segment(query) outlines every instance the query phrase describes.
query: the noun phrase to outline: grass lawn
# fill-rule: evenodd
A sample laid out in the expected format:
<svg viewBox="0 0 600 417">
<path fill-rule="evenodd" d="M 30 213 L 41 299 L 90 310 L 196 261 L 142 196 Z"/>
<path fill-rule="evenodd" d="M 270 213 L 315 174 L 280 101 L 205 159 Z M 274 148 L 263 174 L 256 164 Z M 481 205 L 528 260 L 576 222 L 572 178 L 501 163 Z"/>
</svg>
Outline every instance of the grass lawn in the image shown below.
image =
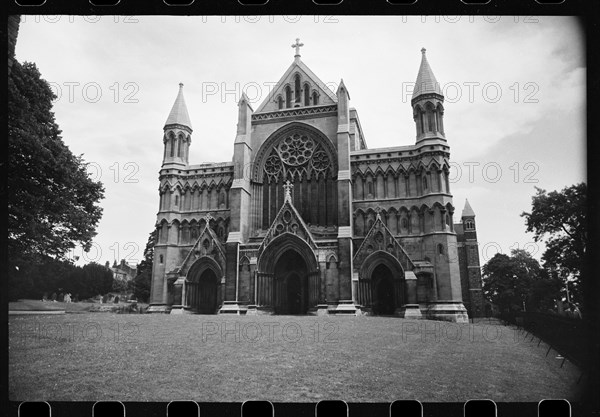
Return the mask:
<svg viewBox="0 0 600 417">
<path fill-rule="evenodd" d="M 472 324 L 455 324 L 381 317 L 339 317 L 156 315 L 92 313 L 9 317 L 9 399 L 15 400 L 90 401 L 94 400 L 165 401 L 180 399 L 233 402 L 264 398 L 276 402 L 316 402 L 323 399 L 342 399 L 351 402 L 389 402 L 399 399 L 416 399 L 426 402 L 450 401 L 463 402 L 469 399 L 488 398 L 498 401 L 538 401 L 544 398 L 564 398 L 577 402 L 579 370 L 568 362 L 561 369 L 554 350 L 545 358 L 547 345 L 515 337 L 515 330 L 500 325 Z"/>
<path fill-rule="evenodd" d="M 9 302 L 9 311 L 43 311 L 64 310 L 69 313 L 84 312 L 89 311 L 92 306 L 96 305 L 96 303 L 85 302 L 69 303 L 48 301 L 44 302 L 40 300 L 23 299 L 13 302 Z"/>
</svg>

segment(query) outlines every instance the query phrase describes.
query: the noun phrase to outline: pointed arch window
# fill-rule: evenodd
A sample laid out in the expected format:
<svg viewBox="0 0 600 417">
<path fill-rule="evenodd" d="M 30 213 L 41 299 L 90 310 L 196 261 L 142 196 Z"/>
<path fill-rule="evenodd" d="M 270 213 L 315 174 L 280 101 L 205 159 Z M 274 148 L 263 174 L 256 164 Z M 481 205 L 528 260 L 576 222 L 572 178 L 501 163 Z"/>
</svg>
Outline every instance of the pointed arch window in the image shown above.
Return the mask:
<svg viewBox="0 0 600 417">
<path fill-rule="evenodd" d="M 167 243 L 168 235 L 168 227 L 169 227 L 166 221 L 165 220 L 162 224 L 159 239 L 160 239 L 160 243 Z"/>
<path fill-rule="evenodd" d="M 222 209 L 226 207 L 226 193 L 223 189 L 220 194 L 220 196 L 219 207 Z"/>
<path fill-rule="evenodd" d="M 438 254 L 440 255 L 444 255 L 444 245 L 440 243 L 439 245 L 438 243 Z"/>
<path fill-rule="evenodd" d="M 283 103 L 283 98 L 280 96 L 279 95 L 277 99 L 278 105 L 278 109 L 283 109 L 284 101 Z"/>
<path fill-rule="evenodd" d="M 290 108 L 291 106 L 291 96 L 292 94 L 290 86 L 286 86 L 285 89 L 285 102 L 286 108 Z"/>
<path fill-rule="evenodd" d="M 428 104 L 426 108 L 427 118 L 427 130 L 430 132 L 434 132 L 435 130 L 434 110 L 432 105 Z"/>
<path fill-rule="evenodd" d="M 184 141 L 183 135 L 180 134 L 178 137 L 178 142 L 177 156 L 180 157 L 182 156 Z"/>
<path fill-rule="evenodd" d="M 170 146 L 170 157 L 174 157 L 175 155 L 175 139 L 171 134 L 169 138 Z"/>
<path fill-rule="evenodd" d="M 310 87 L 308 83 L 305 83 L 304 86 L 304 104 L 305 106 L 309 106 L 310 104 Z"/>
<path fill-rule="evenodd" d="M 316 91 L 315 90 L 312 94 L 312 104 L 314 105 L 318 105 L 319 103 L 319 99 L 318 95 Z"/>
<path fill-rule="evenodd" d="M 424 114 L 424 112 L 419 109 L 419 129 L 421 134 L 425 133 Z"/>
<path fill-rule="evenodd" d="M 474 223 L 471 219 L 465 221 L 465 230 L 474 230 Z"/>
<path fill-rule="evenodd" d="M 179 197 L 177 194 L 175 197 L 175 206 L 178 206 L 179 201 Z"/>
<path fill-rule="evenodd" d="M 300 103 L 301 101 L 301 82 L 300 75 L 298 74 L 296 74 L 294 78 L 295 79 L 294 83 L 295 91 L 295 103 Z"/>
<path fill-rule="evenodd" d="M 427 178 L 425 175 L 423 178 L 423 189 L 424 191 L 428 189 L 428 183 Z"/>
</svg>

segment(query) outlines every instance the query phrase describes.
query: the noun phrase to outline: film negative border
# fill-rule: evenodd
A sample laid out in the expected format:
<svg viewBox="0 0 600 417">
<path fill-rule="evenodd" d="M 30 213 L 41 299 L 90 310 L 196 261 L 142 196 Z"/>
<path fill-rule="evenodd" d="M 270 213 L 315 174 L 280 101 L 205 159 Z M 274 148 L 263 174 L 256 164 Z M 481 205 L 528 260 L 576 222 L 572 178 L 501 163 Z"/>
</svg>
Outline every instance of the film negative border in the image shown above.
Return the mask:
<svg viewBox="0 0 600 417">
<path fill-rule="evenodd" d="M 346 14 L 350 15 L 369 14 L 379 15 L 396 14 L 416 15 L 420 14 L 455 15 L 485 14 L 492 15 L 523 15 L 527 14 L 588 16 L 591 20 L 598 17 L 598 3 L 584 0 L 566 0 L 561 3 L 515 0 L 505 1 L 494 0 L 469 3 L 458 1 L 419 1 L 408 3 L 379 0 L 366 2 L 362 0 L 343 0 L 336 4 L 318 4 L 310 0 L 292 2 L 285 0 L 269 0 L 261 6 L 244 5 L 235 0 L 194 0 L 188 5 L 170 6 L 161 0 L 120 0 L 116 6 L 95 4 L 87 1 L 66 1 L 46 0 L 39 6 L 25 5 L 27 1 L 8 0 L 8 14 L 61 14 L 130 15 L 142 14 L 157 15 L 220 14 L 224 15 L 247 14 L 259 15 L 276 14 Z M 8 402 L 2 401 L 8 405 L 8 416 L 21 416 L 109 415 L 117 417 L 120 409 L 127 416 L 144 415 L 148 416 L 179 415 L 220 416 L 224 417 L 245 415 L 244 411 L 267 415 L 270 407 L 273 416 L 391 416 L 403 415 L 410 416 L 492 416 L 534 416 L 559 415 L 587 415 L 587 407 L 583 404 L 570 404 L 563 400 L 549 400 L 538 403 L 491 403 L 487 401 L 470 401 L 466 403 L 420 403 L 413 401 L 406 401 L 390 403 L 345 403 L 338 401 L 314 403 L 267 403 L 263 402 L 227 403 L 198 403 L 192 402 L 150 403 L 126 402 L 122 403 L 62 402 Z M 587 23 L 588 55 L 588 69 L 590 74 L 598 75 L 598 55 L 589 50 L 593 47 L 591 40 L 598 37 L 598 27 Z M 597 143 L 588 145 L 588 155 L 597 155 L 598 147 Z M 598 83 L 588 88 L 588 98 L 598 93 Z M 5 380 L 9 372 L 3 372 L 3 397 L 8 398 Z M 5 335 L 7 326 L 6 311 L 2 311 L 2 324 Z M 589 115 L 597 114 L 597 104 L 590 103 Z M 598 127 L 588 131 L 589 137 L 598 137 Z M 598 294 L 593 288 L 589 296 Z"/>
<path fill-rule="evenodd" d="M 363 14 L 380 15 L 394 14 L 461 15 L 507 15 L 516 14 L 525 15 L 529 14 L 540 15 L 576 15 L 591 12 L 594 6 L 584 0 L 528 0 L 524 1 L 514 0 L 453 0 L 445 1 L 419 0 L 374 0 L 367 2 L 360 0 L 304 0 L 291 2 L 284 0 L 268 0 L 262 5 L 263 0 L 245 0 L 249 2 L 255 1 L 260 4 L 243 4 L 237 0 L 172 0 L 172 5 L 167 4 L 169 0 L 119 0 L 117 4 L 112 4 L 117 0 L 82 0 L 69 2 L 61 0 L 8 0 L 8 14 L 92 14 L 96 15 L 119 14 L 223 15 L 247 14 L 254 15 L 279 14 L 286 15 L 334 14 L 357 15 Z"/>
<path fill-rule="evenodd" d="M 457 403 L 421 403 L 415 400 L 399 400 L 392 403 L 348 403 L 337 400 L 327 400 L 316 403 L 271 403 L 267 401 L 247 401 L 243 403 L 198 403 L 191 401 L 174 401 L 167 403 L 144 403 L 111 401 L 101 402 L 79 402 L 75 403 L 61 402 L 33 402 L 11 403 L 10 415 L 21 417 L 56 417 L 73 415 L 99 417 L 151 416 L 182 417 L 297 417 L 309 416 L 322 417 L 427 417 L 488 417 L 521 416 L 525 417 L 576 416 L 582 415 L 582 407 L 560 399 L 551 399 L 533 403 L 496 403 L 490 400 L 470 400 L 463 404 Z"/>
</svg>

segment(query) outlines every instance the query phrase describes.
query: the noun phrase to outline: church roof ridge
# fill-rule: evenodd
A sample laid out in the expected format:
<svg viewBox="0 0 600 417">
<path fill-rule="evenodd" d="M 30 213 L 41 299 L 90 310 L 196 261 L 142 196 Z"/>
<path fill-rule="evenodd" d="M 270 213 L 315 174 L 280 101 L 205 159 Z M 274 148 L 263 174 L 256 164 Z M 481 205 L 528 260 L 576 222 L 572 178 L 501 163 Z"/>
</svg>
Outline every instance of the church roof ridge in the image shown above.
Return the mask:
<svg viewBox="0 0 600 417">
<path fill-rule="evenodd" d="M 393 152 L 400 151 L 410 151 L 416 149 L 414 145 L 401 145 L 397 146 L 377 148 L 371 148 L 356 150 L 350 152 L 351 156 L 356 156 L 377 153 Z"/>
<path fill-rule="evenodd" d="M 225 162 L 204 162 L 197 164 L 192 164 L 188 165 L 187 170 L 193 170 L 195 169 L 219 167 L 235 166 L 235 163 L 232 161 L 229 161 Z"/>
<path fill-rule="evenodd" d="M 179 91 L 175 101 L 168 117 L 165 123 L 165 126 L 176 124 L 182 125 L 187 127 L 192 128 L 191 122 L 183 94 L 183 83 L 179 83 Z"/>
<path fill-rule="evenodd" d="M 429 93 L 433 93 L 443 95 L 441 90 L 440 85 L 435 76 L 428 62 L 426 55 L 426 48 L 421 49 L 422 54 L 422 58 L 414 89 L 412 98 L 414 99 L 419 96 L 425 94 Z"/>
</svg>

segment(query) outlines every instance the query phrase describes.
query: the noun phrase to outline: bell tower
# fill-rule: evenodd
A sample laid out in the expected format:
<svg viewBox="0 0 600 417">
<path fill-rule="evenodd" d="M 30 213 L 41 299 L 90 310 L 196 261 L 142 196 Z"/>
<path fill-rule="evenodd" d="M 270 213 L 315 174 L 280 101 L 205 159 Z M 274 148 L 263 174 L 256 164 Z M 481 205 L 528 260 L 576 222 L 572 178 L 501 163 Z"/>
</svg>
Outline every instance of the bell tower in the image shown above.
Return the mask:
<svg viewBox="0 0 600 417">
<path fill-rule="evenodd" d="M 167 274 L 178 266 L 181 261 L 179 254 L 179 221 L 181 217 L 182 201 L 181 191 L 169 188 L 165 174 L 188 168 L 189 147 L 191 142 L 192 127 L 183 94 L 183 84 L 180 83 L 177 97 L 163 128 L 164 132 L 163 138 L 164 148 L 162 166 L 160 172 L 160 198 L 157 228 L 158 232 L 158 239 L 155 244 L 151 288 L 149 312 L 166 312 L 170 310 Z M 175 219 L 177 223 L 170 223 L 165 220 L 165 216 Z"/>
<path fill-rule="evenodd" d="M 464 261 L 466 265 L 466 276 L 463 278 L 468 289 L 468 293 L 462 295 L 468 309 L 471 317 L 483 317 L 485 314 L 485 307 L 482 289 L 481 269 L 480 264 L 477 235 L 476 231 L 475 214 L 467 199 L 462 213 L 461 218 L 464 236 Z"/>
<path fill-rule="evenodd" d="M 187 108 L 183 94 L 183 83 L 180 83 L 178 94 L 164 127 L 163 144 L 164 142 L 163 168 L 168 168 L 171 166 L 175 168 L 184 166 L 188 164 L 189 148 L 191 141 L 192 128 Z"/>
</svg>

